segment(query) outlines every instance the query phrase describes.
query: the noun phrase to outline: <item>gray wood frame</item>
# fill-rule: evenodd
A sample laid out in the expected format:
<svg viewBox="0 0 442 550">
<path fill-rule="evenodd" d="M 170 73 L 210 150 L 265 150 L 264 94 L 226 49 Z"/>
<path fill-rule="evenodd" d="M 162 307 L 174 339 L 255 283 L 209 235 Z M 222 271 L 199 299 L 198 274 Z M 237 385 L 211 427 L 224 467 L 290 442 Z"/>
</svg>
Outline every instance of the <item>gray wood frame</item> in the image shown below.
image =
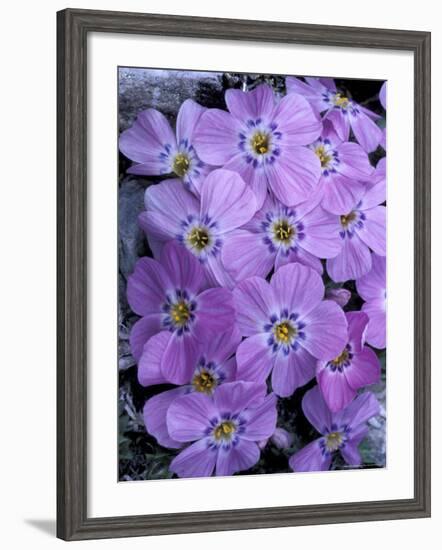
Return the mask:
<svg viewBox="0 0 442 550">
<path fill-rule="evenodd" d="M 58 302 L 57 369 L 57 536 L 66 540 L 135 536 L 291 526 L 300 525 L 425 517 L 430 516 L 430 32 L 420 32 L 253 21 L 67 9 L 57 14 L 57 39 L 58 53 L 57 76 L 58 168 L 57 235 L 58 263 L 57 296 Z M 414 433 L 414 498 L 401 500 L 204 512 L 93 518 L 87 518 L 87 425 L 86 421 L 87 369 L 87 131 L 86 120 L 87 98 L 87 36 L 89 32 L 130 33 L 220 39 L 276 42 L 413 51 L 414 57 L 415 99 L 414 189 L 415 253 L 414 278 L 415 282 Z"/>
</svg>

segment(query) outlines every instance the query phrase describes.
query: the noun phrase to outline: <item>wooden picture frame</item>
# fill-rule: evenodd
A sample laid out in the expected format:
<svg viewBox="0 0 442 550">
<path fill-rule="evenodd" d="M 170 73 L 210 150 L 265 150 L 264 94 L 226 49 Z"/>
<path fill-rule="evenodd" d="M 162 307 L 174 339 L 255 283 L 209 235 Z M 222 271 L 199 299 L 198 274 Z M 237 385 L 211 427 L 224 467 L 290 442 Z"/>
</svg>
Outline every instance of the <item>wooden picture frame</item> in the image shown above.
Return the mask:
<svg viewBox="0 0 442 550">
<path fill-rule="evenodd" d="M 67 9 L 57 14 L 58 50 L 57 79 L 58 90 L 57 113 L 58 130 L 57 143 L 58 167 L 57 236 L 58 268 L 57 291 L 58 306 L 57 393 L 57 536 L 66 540 L 136 536 L 259 528 L 428 517 L 430 513 L 430 65 L 430 33 L 423 32 L 191 17 Z M 414 58 L 414 139 L 414 188 L 415 258 L 414 377 L 415 389 L 414 414 L 414 497 L 410 499 L 201 512 L 93 518 L 87 517 L 87 218 L 87 37 L 90 32 L 146 34 L 168 36 L 238 40 L 412 51 Z"/>
</svg>

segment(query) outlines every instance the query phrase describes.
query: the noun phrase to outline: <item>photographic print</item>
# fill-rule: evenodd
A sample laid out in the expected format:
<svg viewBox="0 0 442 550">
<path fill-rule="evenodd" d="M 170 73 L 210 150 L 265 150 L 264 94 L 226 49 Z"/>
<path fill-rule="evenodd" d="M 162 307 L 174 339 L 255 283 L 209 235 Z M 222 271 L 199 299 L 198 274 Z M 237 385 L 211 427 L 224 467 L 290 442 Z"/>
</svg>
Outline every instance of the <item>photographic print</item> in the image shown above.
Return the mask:
<svg viewBox="0 0 442 550">
<path fill-rule="evenodd" d="M 387 82 L 324 76 L 249 74 L 120 67 L 118 71 L 119 181 L 119 297 L 119 481 L 308 472 L 386 467 L 386 136 Z"/>
</svg>

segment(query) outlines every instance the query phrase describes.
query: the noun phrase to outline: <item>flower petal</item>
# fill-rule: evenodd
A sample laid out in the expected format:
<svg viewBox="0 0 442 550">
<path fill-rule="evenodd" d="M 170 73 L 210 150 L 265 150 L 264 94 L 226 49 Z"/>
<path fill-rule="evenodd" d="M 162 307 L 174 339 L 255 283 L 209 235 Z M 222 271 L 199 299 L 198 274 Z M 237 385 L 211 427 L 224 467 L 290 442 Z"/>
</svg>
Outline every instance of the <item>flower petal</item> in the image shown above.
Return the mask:
<svg viewBox="0 0 442 550">
<path fill-rule="evenodd" d="M 298 472 L 321 471 L 326 471 L 329 469 L 331 462 L 331 456 L 324 455 L 320 446 L 320 438 L 308 444 L 289 459 L 289 464 L 293 471 Z"/>
<path fill-rule="evenodd" d="M 298 146 L 309 145 L 320 136 L 322 129 L 322 123 L 315 113 L 307 100 L 301 95 L 295 93 L 291 93 L 282 98 L 277 105 L 274 114 L 273 119 L 277 126 L 277 130 L 282 133 L 283 145 Z"/>
<path fill-rule="evenodd" d="M 364 303 L 361 310 L 368 315 L 369 319 L 366 336 L 366 342 L 372 346 L 379 349 L 384 349 L 386 346 L 386 318 L 385 299 L 380 300 L 376 300 Z"/>
<path fill-rule="evenodd" d="M 177 385 L 190 383 L 194 371 L 198 356 L 198 342 L 192 334 L 186 334 L 180 335 L 173 333 L 162 356 L 161 363 L 161 371 L 165 379 L 169 382 Z"/>
<path fill-rule="evenodd" d="M 346 313 L 346 316 L 348 324 L 348 341 L 351 346 L 351 351 L 357 353 L 361 352 L 364 344 L 365 338 L 365 334 L 369 320 L 368 316 L 364 313 L 360 311 L 352 311 Z"/>
<path fill-rule="evenodd" d="M 236 230 L 229 235 L 224 244 L 222 251 L 222 262 L 227 270 L 237 282 L 256 275 L 265 278 L 272 268 L 274 263 L 276 254 L 271 252 L 268 247 L 264 242 L 262 234 L 254 233 L 242 230 Z"/>
<path fill-rule="evenodd" d="M 374 351 L 368 347 L 364 347 L 360 353 L 356 353 L 353 357 L 350 365 L 345 369 L 344 374 L 349 385 L 355 390 L 373 384 L 378 383 L 380 379 L 380 363 Z"/>
<path fill-rule="evenodd" d="M 329 113 L 325 115 L 324 120 L 327 120 L 331 122 L 339 138 L 344 142 L 348 142 L 350 130 L 350 125 L 349 116 L 348 112 L 345 112 L 340 109 L 334 108 Z"/>
<path fill-rule="evenodd" d="M 270 188 L 279 200 L 286 206 L 293 206 L 308 200 L 317 187 L 321 173 L 321 168 L 319 160 L 315 153 L 306 147 L 295 147 L 290 150 L 285 152 L 272 164 L 266 164 L 265 168 Z"/>
<path fill-rule="evenodd" d="M 250 336 L 258 332 L 263 332 L 265 325 L 269 323 L 269 319 L 274 313 L 279 313 L 278 308 L 278 304 L 272 287 L 263 279 L 259 277 L 252 277 L 239 283 L 233 291 L 234 300 L 236 308 L 238 326 L 243 336 Z"/>
<path fill-rule="evenodd" d="M 176 148 L 176 140 L 169 123 L 164 115 L 155 109 L 148 109 L 140 113 L 137 118 L 132 127 L 122 133 L 120 137 L 119 144 L 120 151 L 130 159 L 136 162 L 144 164 L 150 175 L 160 175 L 164 164 L 160 156 L 167 144 L 171 148 Z"/>
<path fill-rule="evenodd" d="M 377 254 L 382 256 L 386 256 L 386 208 L 383 206 L 378 206 L 364 211 L 366 218 L 363 226 L 358 230 L 358 234 L 361 240 Z"/>
<path fill-rule="evenodd" d="M 274 432 L 276 428 L 277 412 L 276 404 L 277 402 L 275 394 L 268 394 L 261 403 L 253 406 L 245 411 L 244 416 L 247 420 L 245 427 L 244 433 L 241 434 L 241 438 L 252 441 L 261 441 L 270 437 Z"/>
<path fill-rule="evenodd" d="M 358 279 L 356 282 L 357 291 L 365 301 L 381 300 L 385 300 L 386 274 L 386 258 L 375 254 L 372 254 L 372 268 L 369 273 Z"/>
<path fill-rule="evenodd" d="M 170 471 L 182 478 L 207 477 L 211 476 L 214 470 L 218 454 L 216 449 L 209 446 L 210 440 L 208 437 L 194 443 L 185 449 L 173 459 L 169 467 Z"/>
<path fill-rule="evenodd" d="M 358 142 L 366 152 L 370 153 L 377 148 L 382 139 L 382 130 L 366 113 L 359 109 L 357 113 L 350 113 L 350 124 L 354 134 Z"/>
<path fill-rule="evenodd" d="M 208 109 L 201 117 L 193 135 L 193 143 L 199 157 L 203 161 L 214 166 L 220 166 L 225 164 L 239 151 L 238 146 L 239 140 L 240 126 L 237 120 L 228 112 L 217 109 Z"/>
<path fill-rule="evenodd" d="M 161 362 L 162 356 L 167 347 L 171 334 L 169 331 L 162 331 L 150 338 L 144 346 L 142 354 L 138 363 L 138 368 L 137 373 L 138 381 L 141 385 L 146 387 L 152 385 L 167 383 L 167 380 L 161 372 Z"/>
<path fill-rule="evenodd" d="M 143 218 L 145 229 L 148 233 L 161 240 L 169 240 L 174 238 L 181 233 L 181 222 L 191 216 L 198 216 L 199 212 L 199 202 L 190 192 L 185 189 L 181 181 L 177 179 L 173 179 L 164 181 L 157 185 L 151 185 L 146 189 L 145 198 L 146 213 Z"/>
<path fill-rule="evenodd" d="M 309 353 L 318 359 L 325 360 L 331 360 L 339 354 L 345 346 L 347 342 L 347 321 L 344 313 L 340 307 L 334 302 L 328 300 L 324 300 L 306 315 L 301 317 L 302 322 L 306 324 L 303 330 L 305 337 L 300 343 Z"/>
<path fill-rule="evenodd" d="M 187 442 L 196 440 L 205 437 L 207 430 L 210 426 L 211 419 L 218 417 L 218 412 L 211 397 L 202 393 L 192 393 L 176 398 L 169 407 L 166 415 L 168 432 L 173 439 L 182 442 Z"/>
<path fill-rule="evenodd" d="M 323 196 L 321 204 L 324 209 L 333 214 L 339 215 L 346 214 L 352 210 L 355 204 L 357 204 L 366 190 L 364 184 L 354 179 L 351 179 L 338 173 L 330 174 L 327 177 L 323 176 Z"/>
<path fill-rule="evenodd" d="M 188 389 L 184 386 L 160 393 L 149 399 L 145 404 L 143 410 L 143 416 L 147 431 L 154 437 L 160 445 L 169 448 L 180 448 L 183 444 L 175 440 L 170 437 L 167 427 L 166 417 L 168 408 L 175 399 L 185 394 Z"/>
<path fill-rule="evenodd" d="M 353 430 L 357 430 L 360 426 L 364 424 L 371 418 L 379 414 L 380 408 L 379 403 L 373 393 L 369 392 L 360 394 L 343 410 L 334 417 L 334 419 L 338 425 L 348 425 Z"/>
<path fill-rule="evenodd" d="M 225 99 L 228 109 L 233 116 L 240 121 L 243 122 L 249 119 L 255 120 L 262 117 L 266 122 L 271 120 L 275 102 L 273 90 L 268 84 L 261 84 L 251 91 L 244 91 L 236 89 L 228 89 L 225 94 Z"/>
<path fill-rule="evenodd" d="M 328 258 L 335 257 L 342 250 L 342 240 L 339 234 L 340 228 L 339 220 L 338 216 L 331 214 L 318 206 L 305 215 L 302 219 L 302 223 L 305 229 L 304 234 L 304 238 L 299 242 L 299 246 L 317 258 Z"/>
<path fill-rule="evenodd" d="M 132 327 L 130 335 L 130 346 L 133 357 L 138 361 L 141 356 L 145 345 L 151 337 L 160 332 L 162 328 L 161 321 L 161 314 L 150 314 L 139 319 Z"/>
<path fill-rule="evenodd" d="M 324 285 L 321 277 L 316 272 L 309 268 L 298 263 L 293 263 L 282 267 L 277 270 L 272 277 L 270 284 L 278 300 L 281 309 L 288 309 L 289 313 L 295 312 L 300 316 L 306 315 L 319 304 L 324 295 Z"/>
<path fill-rule="evenodd" d="M 353 234 L 352 238 L 345 237 L 342 252 L 335 257 L 328 259 L 326 265 L 328 274 L 334 282 L 344 282 L 351 279 L 356 279 L 363 276 L 370 271 L 372 263 L 371 255 L 368 248 L 359 238 L 357 234 Z"/>
<path fill-rule="evenodd" d="M 374 173 L 374 168 L 370 163 L 367 153 L 364 150 L 359 144 L 352 142 L 343 142 L 337 149 L 340 162 L 338 172 L 350 178 L 365 180 Z"/>
<path fill-rule="evenodd" d="M 237 472 L 243 471 L 249 469 L 257 463 L 260 457 L 260 451 L 258 445 L 254 442 L 245 440 L 240 438 L 235 445 L 233 445 L 226 447 L 221 446 L 218 451 L 216 466 L 216 476 L 230 476 Z"/>
<path fill-rule="evenodd" d="M 272 388 L 276 395 L 280 397 L 288 397 L 292 395 L 297 388 L 301 387 L 311 380 L 315 375 L 315 369 L 317 360 L 301 347 L 294 351 L 290 352 L 287 356 L 282 353 L 278 353 L 272 372 Z"/>
<path fill-rule="evenodd" d="M 128 277 L 127 290 L 127 299 L 132 310 L 139 315 L 146 315 L 160 312 L 162 304 L 164 303 L 167 290 L 171 288 L 171 282 L 166 272 L 160 263 L 150 258 L 144 257 L 136 262 L 134 273 Z"/>
<path fill-rule="evenodd" d="M 211 288 L 198 295 L 197 300 L 196 320 L 193 329 L 195 333 L 200 341 L 213 335 L 221 333 L 231 329 L 235 322 L 235 309 L 232 292 L 225 288 Z"/>
<path fill-rule="evenodd" d="M 210 173 L 205 180 L 201 190 L 201 218 L 208 216 L 211 221 L 216 223 L 216 228 L 218 233 L 224 233 L 235 229 L 248 222 L 253 216 L 257 208 L 255 197 L 253 193 L 243 180 L 240 175 L 235 172 L 223 169 L 219 169 Z"/>
<path fill-rule="evenodd" d="M 272 349 L 268 342 L 269 335 L 264 333 L 256 334 L 245 339 L 238 347 L 236 356 L 237 364 L 237 375 L 238 379 L 259 382 L 265 382 L 273 366 L 275 359 Z"/>
<path fill-rule="evenodd" d="M 327 405 L 331 412 L 335 413 L 341 410 L 349 404 L 354 398 L 357 392 L 352 388 L 351 388 L 343 372 L 336 370 L 334 372 L 323 363 L 318 367 L 317 377 L 318 383 L 323 397 Z"/>
<path fill-rule="evenodd" d="M 161 263 L 164 267 L 175 289 L 186 290 L 191 293 L 196 294 L 203 285 L 204 277 L 204 271 L 200 263 L 196 257 L 185 248 L 175 241 L 171 241 L 166 244 L 163 249 L 161 255 Z"/>
<path fill-rule="evenodd" d="M 231 382 L 223 384 L 217 387 L 213 395 L 213 401 L 220 415 L 223 416 L 223 414 L 236 415 L 253 405 L 256 405 L 262 402 L 266 394 L 266 385 L 263 383 L 248 382 L 242 381 Z"/>
<path fill-rule="evenodd" d="M 320 434 L 323 434 L 330 430 L 332 423 L 332 416 L 325 402 L 318 386 L 316 386 L 304 395 L 302 402 L 302 410 L 307 419 Z"/>
<path fill-rule="evenodd" d="M 187 99 L 182 104 L 178 113 L 176 125 L 177 137 L 178 143 L 186 139 L 191 142 L 192 142 L 193 133 L 202 115 L 207 109 L 203 107 L 191 99 Z"/>
</svg>

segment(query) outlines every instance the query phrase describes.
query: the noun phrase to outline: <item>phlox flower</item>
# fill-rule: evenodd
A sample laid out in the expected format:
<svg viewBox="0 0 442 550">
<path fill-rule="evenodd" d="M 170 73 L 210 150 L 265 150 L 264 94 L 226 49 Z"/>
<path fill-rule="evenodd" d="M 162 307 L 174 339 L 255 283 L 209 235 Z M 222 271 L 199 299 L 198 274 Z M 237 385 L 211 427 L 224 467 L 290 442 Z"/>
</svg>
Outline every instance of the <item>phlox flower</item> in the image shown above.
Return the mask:
<svg viewBox="0 0 442 550">
<path fill-rule="evenodd" d="M 193 145 L 193 139 L 194 129 L 205 109 L 192 100 L 188 98 L 180 107 L 177 118 L 175 134 L 165 116 L 156 109 L 148 109 L 141 112 L 132 126 L 121 134 L 119 142 L 120 151 L 127 157 L 136 163 L 128 169 L 128 173 L 139 175 L 159 175 L 174 174 L 181 180 L 186 187 L 194 192 L 199 192 L 200 184 L 211 168 L 198 157 Z"/>
<path fill-rule="evenodd" d="M 195 256 L 204 268 L 208 280 L 211 285 L 233 286 L 233 281 L 222 265 L 221 258 L 221 250 L 232 232 L 249 221 L 255 213 L 257 208 L 255 196 L 249 187 L 236 172 L 220 169 L 210 173 L 201 185 L 201 197 L 197 198 L 187 191 L 177 180 L 171 179 L 147 188 L 145 195 L 146 211 L 139 216 L 140 224 L 146 233 L 148 241 L 156 257 L 166 241 L 175 240 Z"/>
<path fill-rule="evenodd" d="M 170 436 L 177 441 L 191 444 L 179 453 L 170 464 L 170 470 L 180 477 L 206 477 L 214 474 L 218 476 L 227 476 L 250 468 L 258 462 L 260 455 L 258 442 L 270 437 L 275 430 L 277 414 L 276 407 L 276 397 L 272 394 L 266 395 L 266 384 L 238 381 L 224 384 L 216 388 L 213 394 L 194 393 L 177 398 L 170 406 L 167 412 L 167 425 Z"/>
<path fill-rule="evenodd" d="M 351 297 L 351 292 L 344 288 L 327 288 L 325 294 L 325 299 L 332 300 L 342 307 L 342 308 L 346 306 L 349 301 Z"/>
<path fill-rule="evenodd" d="M 143 317 L 132 326 L 130 341 L 132 353 L 137 361 L 141 358 L 145 344 L 157 333 L 166 332 L 168 337 L 167 344 L 161 356 L 160 365 L 161 372 L 165 379 L 176 384 L 184 384 L 189 380 L 194 370 L 198 353 L 198 343 L 204 339 L 231 330 L 235 320 L 235 312 L 231 290 L 224 288 L 205 289 L 204 271 L 196 258 L 177 243 L 171 242 L 164 247 L 159 261 L 146 257 L 139 260 L 132 275 L 128 277 L 127 294 L 128 301 L 133 311 Z"/>
<path fill-rule="evenodd" d="M 362 307 L 362 311 L 366 313 L 369 319 L 367 330 L 366 339 L 367 343 L 379 349 L 386 348 L 386 258 L 374 254 L 372 257 L 372 268 L 368 274 L 356 280 L 356 287 L 358 292 L 365 302 Z"/>
<path fill-rule="evenodd" d="M 322 173 L 318 191 L 322 196 L 321 204 L 324 209 L 333 214 L 345 214 L 360 200 L 365 190 L 364 182 L 370 177 L 374 170 L 369 161 L 367 154 L 359 144 L 341 140 L 329 120 L 325 120 L 323 134 L 310 146 L 320 160 Z"/>
<path fill-rule="evenodd" d="M 273 390 L 278 396 L 287 397 L 315 376 L 316 359 L 328 360 L 333 359 L 343 348 L 347 341 L 347 321 L 341 308 L 334 301 L 324 300 L 324 286 L 320 275 L 310 268 L 297 263 L 292 263 L 278 269 L 272 277 L 270 283 L 260 277 L 253 277 L 240 282 L 233 291 L 237 314 L 238 329 L 246 338 L 239 346 L 237 352 L 237 379 L 265 382 L 270 372 Z"/>
<path fill-rule="evenodd" d="M 258 207 L 262 206 L 269 188 L 284 205 L 293 206 L 306 200 L 316 188 L 320 175 L 320 164 L 318 158 L 306 146 L 318 138 L 322 129 L 322 123 L 313 111 L 307 100 L 300 95 L 290 95 L 276 101 L 272 88 L 265 83 L 248 92 L 232 89 L 226 91 L 225 99 L 229 112 L 217 109 L 208 109 L 201 117 L 194 134 L 194 144 L 198 154 L 204 162 L 227 169 L 237 171 L 252 188 L 257 198 Z"/>
<path fill-rule="evenodd" d="M 167 410 L 172 402 L 178 397 L 185 394 L 196 392 L 212 395 L 216 388 L 222 384 L 236 379 L 236 363 L 234 355 L 241 338 L 236 325 L 231 330 L 205 339 L 198 343 L 195 364 L 193 370 L 182 386 L 165 391 L 149 399 L 144 406 L 143 413 L 144 420 L 147 431 L 163 446 L 172 448 L 181 447 L 182 443 L 173 440 L 168 433 L 166 421 Z M 162 359 L 172 334 L 164 331 L 154 336 L 145 344 L 142 355 L 138 363 L 138 381 L 143 387 L 171 382 L 164 375 L 161 366 Z"/>
<path fill-rule="evenodd" d="M 274 266 L 275 270 L 289 263 L 298 262 L 311 267 L 321 274 L 323 270 L 320 258 L 328 258 L 336 256 L 342 248 L 342 240 L 339 234 L 340 229 L 339 218 L 327 212 L 321 207 L 309 206 L 304 203 L 296 207 L 288 207 L 284 205 L 271 195 L 268 194 L 262 207 L 249 222 L 233 233 L 222 251 L 222 260 L 225 268 L 233 278 L 237 281 L 256 275 L 265 278 Z"/>
<path fill-rule="evenodd" d="M 286 85 L 288 93 L 301 94 L 308 100 L 318 114 L 321 113 L 324 119 L 330 121 L 341 140 L 348 142 L 351 128 L 358 142 L 366 152 L 372 152 L 377 148 L 382 138 L 382 130 L 376 125 L 375 120 L 379 119 L 378 115 L 357 103 L 337 89 L 333 79 L 329 78 L 320 78 L 306 77 L 305 82 L 295 77 L 286 77 Z"/>
<path fill-rule="evenodd" d="M 385 201 L 386 196 L 385 175 L 385 159 L 380 159 L 372 178 L 372 182 L 368 184 L 360 201 L 351 208 L 348 213 L 340 216 L 341 229 L 340 233 L 343 243 L 342 251 L 336 256 L 326 261 L 327 271 L 333 281 L 338 282 L 344 282 L 351 279 L 357 279 L 369 272 L 372 266 L 372 256 L 370 249 L 375 253 L 381 256 L 386 256 L 386 208 L 382 205 Z"/>
<path fill-rule="evenodd" d="M 349 404 L 355 397 L 358 389 L 378 382 L 380 377 L 380 366 L 378 358 L 372 349 L 364 345 L 367 325 L 369 320 L 367 315 L 362 312 L 347 312 L 346 316 L 348 324 L 348 341 L 340 353 L 333 359 L 329 361 L 319 361 L 317 365 L 317 371 L 316 375 L 322 395 L 329 409 L 333 412 L 337 412 Z"/>
<path fill-rule="evenodd" d="M 302 408 L 305 415 L 314 428 L 320 433 L 321 437 L 310 443 L 291 457 L 288 464 L 296 472 L 329 470 L 334 454 L 339 452 L 344 460 L 349 466 L 356 467 L 360 466 L 361 462 L 358 446 L 368 433 L 367 421 L 379 413 L 379 404 L 375 396 L 370 392 L 366 392 L 357 396 L 346 408 L 337 413 L 330 412 L 317 385 L 306 393 L 302 401 Z"/>
</svg>

